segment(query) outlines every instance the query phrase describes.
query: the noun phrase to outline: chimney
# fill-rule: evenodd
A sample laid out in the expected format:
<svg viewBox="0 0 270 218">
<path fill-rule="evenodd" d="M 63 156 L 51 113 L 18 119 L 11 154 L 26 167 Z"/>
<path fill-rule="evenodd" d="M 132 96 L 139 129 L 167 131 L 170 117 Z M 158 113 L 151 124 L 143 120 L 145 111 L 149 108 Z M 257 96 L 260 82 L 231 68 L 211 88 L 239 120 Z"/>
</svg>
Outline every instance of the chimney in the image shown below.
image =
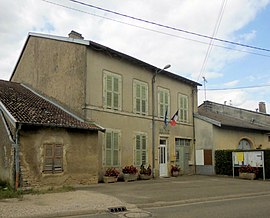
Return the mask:
<svg viewBox="0 0 270 218">
<path fill-rule="evenodd" d="M 68 34 L 69 38 L 80 39 L 84 39 L 84 36 L 83 38 L 82 34 L 79 33 L 73 30 Z"/>
<path fill-rule="evenodd" d="M 266 109 L 265 102 L 259 102 L 259 112 L 264 113 L 266 113 Z"/>
</svg>

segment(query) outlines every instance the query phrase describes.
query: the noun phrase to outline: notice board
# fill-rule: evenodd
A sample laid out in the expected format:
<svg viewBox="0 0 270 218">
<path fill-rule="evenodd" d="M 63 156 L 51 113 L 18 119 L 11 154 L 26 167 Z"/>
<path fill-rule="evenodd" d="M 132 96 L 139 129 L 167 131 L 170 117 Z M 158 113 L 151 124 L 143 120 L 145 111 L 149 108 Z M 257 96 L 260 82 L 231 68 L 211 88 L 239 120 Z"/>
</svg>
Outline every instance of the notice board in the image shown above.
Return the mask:
<svg viewBox="0 0 270 218">
<path fill-rule="evenodd" d="M 252 151 L 248 152 L 233 152 L 233 159 L 234 167 L 246 166 L 249 165 L 253 167 L 263 167 L 264 161 L 263 151 Z"/>
<path fill-rule="evenodd" d="M 262 167 L 263 169 L 263 176 L 265 180 L 265 176 L 264 159 L 264 151 L 242 151 L 244 152 L 238 151 L 240 152 L 232 152 L 233 171 L 233 178 L 234 176 L 234 168 L 237 167 L 245 166 L 249 165 L 253 167 Z"/>
</svg>

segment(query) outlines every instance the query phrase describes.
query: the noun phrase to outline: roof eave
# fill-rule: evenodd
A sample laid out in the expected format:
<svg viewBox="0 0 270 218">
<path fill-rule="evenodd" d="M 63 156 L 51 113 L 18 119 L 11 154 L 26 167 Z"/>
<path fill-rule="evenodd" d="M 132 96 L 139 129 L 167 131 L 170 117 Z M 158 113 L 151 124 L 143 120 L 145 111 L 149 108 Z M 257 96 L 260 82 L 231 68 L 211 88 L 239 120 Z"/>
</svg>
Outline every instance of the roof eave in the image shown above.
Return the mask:
<svg viewBox="0 0 270 218">
<path fill-rule="evenodd" d="M 105 130 L 106 129 L 98 128 L 100 127 L 94 128 L 81 127 L 69 125 L 64 125 L 48 123 L 39 123 L 23 122 L 19 122 L 20 125 L 31 126 L 49 127 L 57 128 L 74 129 L 82 130 L 95 131 L 99 131 L 104 132 Z"/>
</svg>

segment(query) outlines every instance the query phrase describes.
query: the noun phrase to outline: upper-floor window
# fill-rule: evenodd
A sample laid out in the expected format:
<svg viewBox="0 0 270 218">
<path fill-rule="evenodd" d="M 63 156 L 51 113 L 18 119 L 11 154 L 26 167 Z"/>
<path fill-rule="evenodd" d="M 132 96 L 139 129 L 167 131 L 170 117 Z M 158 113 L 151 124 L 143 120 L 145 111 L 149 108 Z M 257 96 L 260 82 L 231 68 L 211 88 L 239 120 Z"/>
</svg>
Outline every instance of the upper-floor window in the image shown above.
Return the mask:
<svg viewBox="0 0 270 218">
<path fill-rule="evenodd" d="M 44 161 L 43 172 L 46 173 L 61 173 L 63 170 L 63 148 L 62 144 L 45 144 L 44 147 Z"/>
<path fill-rule="evenodd" d="M 135 139 L 136 139 L 135 144 L 135 152 L 134 165 L 139 166 L 142 164 L 146 166 L 147 164 L 148 166 L 148 160 L 147 143 L 147 138 L 146 134 L 141 133 L 137 133 Z"/>
<path fill-rule="evenodd" d="M 142 82 L 135 80 L 134 79 L 133 86 L 133 109 L 134 113 L 145 115 L 147 115 L 148 111 L 148 87 L 147 83 Z"/>
<path fill-rule="evenodd" d="M 116 167 L 120 165 L 120 132 L 116 130 L 107 130 L 105 134 L 105 138 L 104 153 L 103 158 L 104 156 L 104 162 L 106 166 L 112 167 L 112 166 Z"/>
<path fill-rule="evenodd" d="M 122 80 L 120 75 L 108 72 L 109 71 L 104 71 L 103 79 L 104 79 L 103 85 L 103 89 L 104 107 L 109 109 L 116 110 L 121 110 L 122 106 Z"/>
<path fill-rule="evenodd" d="M 170 110 L 170 95 L 169 90 L 162 88 L 159 87 L 158 90 L 158 117 L 163 118 L 164 118 L 167 110 L 168 114 Z"/>
<path fill-rule="evenodd" d="M 180 122 L 184 122 L 187 123 L 188 121 L 188 96 L 180 94 L 179 97 L 179 120 Z"/>
</svg>

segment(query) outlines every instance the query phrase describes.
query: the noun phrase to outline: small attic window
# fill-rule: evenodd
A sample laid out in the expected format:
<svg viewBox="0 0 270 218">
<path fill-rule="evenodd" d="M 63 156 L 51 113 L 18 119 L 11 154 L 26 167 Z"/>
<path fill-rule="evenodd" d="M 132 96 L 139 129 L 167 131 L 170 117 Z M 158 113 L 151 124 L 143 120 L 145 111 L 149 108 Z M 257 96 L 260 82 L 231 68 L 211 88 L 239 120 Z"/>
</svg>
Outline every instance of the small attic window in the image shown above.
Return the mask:
<svg viewBox="0 0 270 218">
<path fill-rule="evenodd" d="M 239 142 L 238 149 L 241 150 L 250 150 L 251 149 L 251 145 L 249 141 L 247 139 L 243 139 Z"/>
</svg>

